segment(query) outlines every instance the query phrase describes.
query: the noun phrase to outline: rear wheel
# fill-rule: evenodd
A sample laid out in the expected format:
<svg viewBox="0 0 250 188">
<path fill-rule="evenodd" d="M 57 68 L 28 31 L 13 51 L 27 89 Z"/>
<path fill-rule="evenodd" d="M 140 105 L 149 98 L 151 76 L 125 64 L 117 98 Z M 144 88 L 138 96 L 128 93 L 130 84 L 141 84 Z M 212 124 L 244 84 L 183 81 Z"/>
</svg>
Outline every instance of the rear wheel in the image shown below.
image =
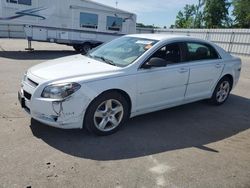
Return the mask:
<svg viewBox="0 0 250 188">
<path fill-rule="evenodd" d="M 89 131 L 98 135 L 109 135 L 114 133 L 119 130 L 124 123 L 128 118 L 129 112 L 128 113 L 129 109 L 128 103 L 124 97 L 120 94 L 116 92 L 111 92 L 113 93 L 106 93 L 100 96 L 91 103 L 87 111 L 85 116 L 84 125 L 87 129 Z"/>
<path fill-rule="evenodd" d="M 85 43 L 81 45 L 81 51 L 80 49 L 81 54 L 85 55 L 86 54 L 92 49 L 92 47 L 90 43 Z"/>
<path fill-rule="evenodd" d="M 73 47 L 75 51 L 80 53 L 81 49 L 81 46 L 79 45 L 73 45 Z"/>
<path fill-rule="evenodd" d="M 230 92 L 232 88 L 232 84 L 229 78 L 227 77 L 225 77 L 221 79 L 217 85 L 214 91 L 212 98 L 211 97 L 211 102 L 216 105 L 220 105 L 224 103 L 228 98 L 230 94 Z"/>
<path fill-rule="evenodd" d="M 84 55 L 88 53 L 92 48 L 91 44 L 89 43 L 83 43 L 85 44 L 81 44 L 73 45 L 73 47 L 75 51 Z"/>
</svg>

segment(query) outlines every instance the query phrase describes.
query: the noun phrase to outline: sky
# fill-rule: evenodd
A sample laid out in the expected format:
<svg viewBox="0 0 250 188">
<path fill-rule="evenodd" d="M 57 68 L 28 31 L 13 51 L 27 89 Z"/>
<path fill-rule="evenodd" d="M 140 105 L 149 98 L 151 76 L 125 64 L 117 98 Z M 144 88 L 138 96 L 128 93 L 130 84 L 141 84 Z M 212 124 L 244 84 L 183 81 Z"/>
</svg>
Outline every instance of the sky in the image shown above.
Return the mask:
<svg viewBox="0 0 250 188">
<path fill-rule="evenodd" d="M 170 27 L 170 25 L 174 24 L 176 16 L 179 10 L 182 10 L 186 4 L 197 4 L 198 0 L 117 0 L 118 2 L 118 8 L 121 9 L 137 14 L 137 22 L 152 25 L 163 27 L 164 26 Z M 94 0 L 94 1 L 110 6 L 116 7 L 116 0 Z"/>
</svg>

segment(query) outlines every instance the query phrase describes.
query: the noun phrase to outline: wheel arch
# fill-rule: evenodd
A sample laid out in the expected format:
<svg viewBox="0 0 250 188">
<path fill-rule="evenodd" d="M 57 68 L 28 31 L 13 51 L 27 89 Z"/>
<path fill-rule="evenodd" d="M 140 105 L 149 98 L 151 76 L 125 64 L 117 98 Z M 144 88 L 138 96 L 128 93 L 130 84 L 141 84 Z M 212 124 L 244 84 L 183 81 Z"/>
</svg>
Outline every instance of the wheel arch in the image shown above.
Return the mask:
<svg viewBox="0 0 250 188">
<path fill-rule="evenodd" d="M 86 41 L 80 44 L 81 46 L 86 45 L 91 45 L 93 44 L 89 41 Z"/>
<path fill-rule="evenodd" d="M 99 97 L 99 96 L 107 93 L 116 92 L 120 94 L 125 98 L 128 103 L 129 107 L 129 115 L 131 112 L 132 106 L 132 102 L 131 98 L 127 92 L 121 89 L 111 89 L 107 90 L 103 92 L 95 98 Z"/>
<path fill-rule="evenodd" d="M 85 44 L 92 46 L 90 47 L 94 48 L 102 44 L 102 42 L 96 41 L 85 41 L 79 45 L 82 45 L 80 46 L 87 45 Z"/>
<path fill-rule="evenodd" d="M 217 80 L 217 81 L 213 87 L 211 91 L 212 92 L 211 95 L 212 98 L 213 93 L 216 88 L 216 87 L 220 81 L 224 78 L 228 78 L 230 81 L 231 87 L 231 91 L 233 89 L 234 85 L 234 78 L 232 74 L 228 73 L 224 74 Z"/>
<path fill-rule="evenodd" d="M 97 95 L 88 105 L 88 107 L 87 107 L 85 112 L 87 112 L 90 106 L 96 99 L 102 95 L 106 95 L 104 94 L 115 92 L 121 94 L 125 99 L 128 103 L 129 109 L 128 114 L 129 112 L 129 116 L 130 116 L 132 108 L 132 101 L 130 95 L 125 91 L 121 89 L 109 89 L 107 90 L 106 90 Z M 85 121 L 85 119 L 86 115 L 84 115 L 83 121 Z"/>
<path fill-rule="evenodd" d="M 233 76 L 230 74 L 226 74 L 222 76 L 220 80 L 224 78 L 228 78 L 230 80 L 231 88 L 232 89 L 233 88 L 234 80 Z"/>
<path fill-rule="evenodd" d="M 233 75 L 229 74 L 224 74 L 218 81 L 213 90 L 213 92 L 210 99 L 209 99 L 212 104 L 219 105 L 223 104 L 227 99 L 230 94 L 230 93 L 233 88 L 234 79 Z M 230 83 L 230 87 L 231 85 L 229 92 L 226 97 L 226 98 L 222 100 L 224 101 L 217 101 L 216 96 L 217 98 L 216 92 L 217 94 L 217 88 L 221 86 L 218 84 L 220 84 L 226 79 L 228 79 Z"/>
</svg>

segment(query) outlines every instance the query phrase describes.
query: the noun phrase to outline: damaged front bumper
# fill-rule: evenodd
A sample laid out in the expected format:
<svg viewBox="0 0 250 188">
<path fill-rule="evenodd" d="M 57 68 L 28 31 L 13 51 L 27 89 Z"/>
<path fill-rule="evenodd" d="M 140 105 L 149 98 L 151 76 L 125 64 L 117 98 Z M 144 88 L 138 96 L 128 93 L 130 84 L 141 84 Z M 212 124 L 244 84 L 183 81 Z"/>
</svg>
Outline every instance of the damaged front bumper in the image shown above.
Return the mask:
<svg viewBox="0 0 250 188">
<path fill-rule="evenodd" d="M 73 129 L 77 128 L 81 129 L 83 126 L 83 120 L 86 109 L 90 102 L 90 99 L 79 91 L 75 93 L 66 99 L 61 100 L 49 99 L 41 97 L 41 91 L 43 91 L 38 89 L 40 88 L 35 88 L 31 86 L 23 81 L 21 89 L 18 93 L 18 98 L 23 109 L 28 113 L 29 113 L 32 118 L 38 121 L 47 125 L 59 128 L 66 129 Z"/>
<path fill-rule="evenodd" d="M 84 104 L 87 104 L 82 99 L 75 97 L 71 97 L 67 100 L 55 101 L 42 98 L 35 99 L 31 101 L 31 117 L 43 123 L 54 127 L 66 129 L 81 128 L 82 128 L 83 124 L 83 119 L 85 112 L 85 108 L 86 108 Z"/>
</svg>

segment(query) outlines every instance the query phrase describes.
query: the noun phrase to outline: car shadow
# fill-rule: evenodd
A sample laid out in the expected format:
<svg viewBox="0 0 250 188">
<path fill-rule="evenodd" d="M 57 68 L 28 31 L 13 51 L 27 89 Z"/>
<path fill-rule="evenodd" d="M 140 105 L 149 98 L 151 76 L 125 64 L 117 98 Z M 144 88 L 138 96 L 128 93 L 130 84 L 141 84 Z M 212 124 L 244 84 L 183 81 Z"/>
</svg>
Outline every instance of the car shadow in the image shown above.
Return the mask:
<svg viewBox="0 0 250 188">
<path fill-rule="evenodd" d="M 0 51 L 0 57 L 9 58 L 7 59 L 25 60 L 46 60 L 58 58 L 67 56 L 76 54 L 78 53 L 72 50 L 36 50 L 34 51 L 29 52 L 27 51 Z"/>
<path fill-rule="evenodd" d="M 117 160 L 140 157 L 168 151 L 187 148 L 194 147 L 210 152 L 221 152 L 205 145 L 225 139 L 250 128 L 250 100 L 236 95 L 231 95 L 227 103 L 221 106 L 216 106 L 210 105 L 205 102 L 199 102 L 181 106 L 174 108 L 152 113 L 134 118 L 128 121 L 126 125 L 118 132 L 112 135 L 105 137 L 98 137 L 90 134 L 83 130 L 65 130 L 49 127 L 32 119 L 30 129 L 36 137 L 41 139 L 49 145 L 61 151 L 70 155 L 88 159 L 104 161 L 109 160 Z"/>
</svg>

